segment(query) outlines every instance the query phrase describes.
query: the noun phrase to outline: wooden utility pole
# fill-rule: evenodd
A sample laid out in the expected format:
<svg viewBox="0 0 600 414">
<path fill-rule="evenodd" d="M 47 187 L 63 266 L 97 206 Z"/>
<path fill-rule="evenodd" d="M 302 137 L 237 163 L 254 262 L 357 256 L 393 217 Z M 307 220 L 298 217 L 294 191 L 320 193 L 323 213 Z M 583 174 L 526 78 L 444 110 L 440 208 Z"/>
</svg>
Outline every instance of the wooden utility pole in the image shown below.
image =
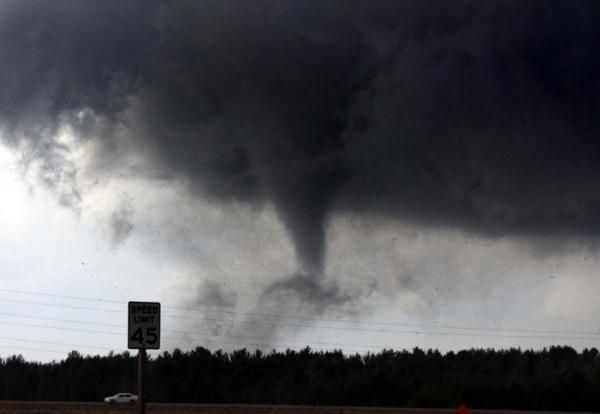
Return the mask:
<svg viewBox="0 0 600 414">
<path fill-rule="evenodd" d="M 138 414 L 145 414 L 145 392 L 144 383 L 146 355 L 146 349 L 139 349 L 138 352 L 138 402 L 137 400 L 138 406 Z"/>
</svg>

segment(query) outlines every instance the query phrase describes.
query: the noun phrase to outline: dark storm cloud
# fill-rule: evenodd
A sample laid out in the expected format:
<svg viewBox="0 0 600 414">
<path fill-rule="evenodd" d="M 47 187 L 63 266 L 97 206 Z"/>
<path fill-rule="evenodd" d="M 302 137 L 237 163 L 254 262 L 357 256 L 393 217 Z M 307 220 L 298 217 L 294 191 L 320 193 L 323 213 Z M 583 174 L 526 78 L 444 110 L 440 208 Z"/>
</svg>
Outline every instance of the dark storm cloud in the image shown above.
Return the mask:
<svg viewBox="0 0 600 414">
<path fill-rule="evenodd" d="M 222 202 L 274 203 L 295 245 L 300 268 L 296 277 L 272 286 L 282 294 L 293 289 L 308 300 L 339 300 L 338 292 L 323 288 L 316 294 L 326 252 L 325 233 L 328 217 L 336 211 L 383 214 L 428 224 L 458 226 L 483 234 L 548 233 L 596 234 L 600 228 L 600 171 L 599 114 L 600 4 L 592 2 L 353 2 L 243 1 L 165 2 L 17 2 L 0 5 L 0 112 L 5 140 L 13 145 L 26 143 L 46 159 L 43 149 L 62 122 L 70 125 L 85 139 L 97 139 L 104 147 L 99 156 L 117 158 L 118 139 L 128 139 L 154 166 L 154 174 L 186 180 L 193 192 Z"/>
<path fill-rule="evenodd" d="M 483 233 L 530 232 L 568 232 L 597 234 L 600 223 L 600 192 L 597 183 L 599 175 L 598 110 L 600 33 L 598 29 L 598 4 L 554 4 L 502 2 L 494 6 L 487 2 L 482 9 L 470 7 L 458 8 L 440 21 L 430 16 L 418 25 L 422 34 L 400 40 L 386 66 L 381 67 L 376 78 L 357 100 L 354 108 L 356 125 L 346 130 L 344 142 L 355 173 L 341 204 L 351 209 L 373 208 L 435 224 L 457 224 Z"/>
</svg>

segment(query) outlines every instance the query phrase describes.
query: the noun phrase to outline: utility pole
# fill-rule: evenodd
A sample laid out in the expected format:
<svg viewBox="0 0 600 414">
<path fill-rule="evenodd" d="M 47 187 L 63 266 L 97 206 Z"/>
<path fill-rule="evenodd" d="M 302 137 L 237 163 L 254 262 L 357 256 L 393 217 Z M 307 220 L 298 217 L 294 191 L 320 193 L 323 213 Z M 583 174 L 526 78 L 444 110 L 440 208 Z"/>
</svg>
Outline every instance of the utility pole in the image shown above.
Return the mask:
<svg viewBox="0 0 600 414">
<path fill-rule="evenodd" d="M 146 349 L 139 349 L 138 352 L 138 399 L 137 404 L 138 402 L 138 414 L 145 414 L 145 392 L 144 383 L 146 355 Z"/>
</svg>

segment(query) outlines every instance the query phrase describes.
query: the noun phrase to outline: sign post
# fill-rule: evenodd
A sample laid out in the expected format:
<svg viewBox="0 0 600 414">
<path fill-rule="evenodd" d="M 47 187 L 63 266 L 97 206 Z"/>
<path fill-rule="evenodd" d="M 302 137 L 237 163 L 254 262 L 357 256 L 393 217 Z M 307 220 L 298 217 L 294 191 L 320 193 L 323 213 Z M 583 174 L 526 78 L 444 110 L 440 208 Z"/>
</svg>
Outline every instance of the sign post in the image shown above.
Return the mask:
<svg viewBox="0 0 600 414">
<path fill-rule="evenodd" d="M 138 361 L 138 392 L 137 390 L 138 398 L 138 414 L 145 414 L 145 392 L 144 383 L 145 369 L 146 349 L 139 349 L 138 352 L 137 363 Z"/>
<path fill-rule="evenodd" d="M 146 353 L 146 349 L 160 349 L 160 303 L 156 302 L 128 302 L 128 349 L 138 349 L 138 414 L 145 414 L 145 391 L 144 384 Z"/>
</svg>

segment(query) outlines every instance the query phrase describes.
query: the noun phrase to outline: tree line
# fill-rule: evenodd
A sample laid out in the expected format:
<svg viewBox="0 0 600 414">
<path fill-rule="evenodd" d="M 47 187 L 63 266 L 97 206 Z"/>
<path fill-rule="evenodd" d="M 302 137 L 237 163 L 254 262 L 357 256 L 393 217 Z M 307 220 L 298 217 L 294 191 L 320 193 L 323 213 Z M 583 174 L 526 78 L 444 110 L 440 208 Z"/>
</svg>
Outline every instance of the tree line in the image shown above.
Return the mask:
<svg viewBox="0 0 600 414">
<path fill-rule="evenodd" d="M 242 349 L 230 352 L 213 351 L 200 347 L 185 352 L 178 349 L 147 360 L 147 400 L 156 402 L 233 403 L 422 407 L 455 407 L 462 403 L 474 408 L 493 408 L 542 410 L 599 411 L 600 407 L 600 357 L 596 348 L 579 351 L 563 345 L 539 350 L 510 349 L 506 350 L 476 349 L 444 353 L 434 350 L 385 351 L 363 355 L 349 355 L 339 351 L 316 351 L 309 349 L 265 352 Z M 128 352 L 98 356 L 85 356 L 74 350 L 64 360 L 47 363 L 27 361 L 20 355 L 0 359 L 0 399 L 16 400 L 100 401 L 103 397 L 117 393 L 135 391 L 136 375 L 136 357 Z"/>
</svg>

